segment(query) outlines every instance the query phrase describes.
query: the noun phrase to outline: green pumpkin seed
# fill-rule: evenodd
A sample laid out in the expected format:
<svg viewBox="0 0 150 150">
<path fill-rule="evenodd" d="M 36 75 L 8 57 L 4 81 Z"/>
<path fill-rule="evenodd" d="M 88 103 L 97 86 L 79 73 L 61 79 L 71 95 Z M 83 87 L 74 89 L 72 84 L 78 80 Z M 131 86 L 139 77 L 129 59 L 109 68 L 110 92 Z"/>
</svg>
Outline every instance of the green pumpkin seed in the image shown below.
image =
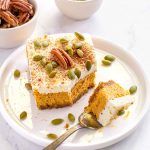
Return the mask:
<svg viewBox="0 0 150 150">
<path fill-rule="evenodd" d="M 20 114 L 20 120 L 23 120 L 27 118 L 27 113 L 28 112 L 24 111 Z"/>
<path fill-rule="evenodd" d="M 53 67 L 54 68 L 58 67 L 58 63 L 56 61 L 52 61 L 51 63 Z"/>
<path fill-rule="evenodd" d="M 19 78 L 20 76 L 20 72 L 17 68 L 14 72 L 14 76 L 15 78 Z"/>
<path fill-rule="evenodd" d="M 124 114 L 126 112 L 124 110 L 120 110 L 117 115 L 120 116 Z"/>
<path fill-rule="evenodd" d="M 60 41 L 61 44 L 69 43 L 67 42 L 69 41 L 64 38 L 61 38 Z"/>
<path fill-rule="evenodd" d="M 32 90 L 32 88 L 31 83 L 25 83 L 25 86 L 27 90 Z"/>
<path fill-rule="evenodd" d="M 82 43 L 75 43 L 74 46 L 74 48 L 78 49 L 82 48 Z"/>
<path fill-rule="evenodd" d="M 49 133 L 48 135 L 47 133 L 47 138 L 52 139 L 50 140 L 54 140 L 58 138 L 58 136 L 57 135 L 53 133 Z"/>
<path fill-rule="evenodd" d="M 52 71 L 49 75 L 50 78 L 54 78 L 57 72 L 56 71 Z"/>
<path fill-rule="evenodd" d="M 111 65 L 112 62 L 108 60 L 103 59 L 102 62 L 103 65 L 107 66 Z"/>
<path fill-rule="evenodd" d="M 84 54 L 82 50 L 78 49 L 77 50 L 77 55 L 81 58 L 82 58 Z"/>
<path fill-rule="evenodd" d="M 111 62 L 115 60 L 115 57 L 111 55 L 107 55 L 103 58 L 106 60 L 112 61 Z"/>
<path fill-rule="evenodd" d="M 84 37 L 81 33 L 77 32 L 74 33 L 77 38 L 82 41 L 84 41 L 85 38 Z"/>
<path fill-rule="evenodd" d="M 137 90 L 137 86 L 133 85 L 135 86 L 131 86 L 129 90 L 130 94 L 134 94 Z"/>
<path fill-rule="evenodd" d="M 60 118 L 58 118 L 53 120 L 50 122 L 54 125 L 58 125 L 64 122 L 64 120 Z"/>
<path fill-rule="evenodd" d="M 92 65 L 90 60 L 87 60 L 85 64 L 86 65 L 86 69 L 89 71 L 91 69 Z"/>
<path fill-rule="evenodd" d="M 74 71 L 75 74 L 79 79 L 81 75 L 81 72 L 77 67 Z"/>
<path fill-rule="evenodd" d="M 72 80 L 74 80 L 75 79 L 75 75 L 73 71 L 74 70 L 69 70 L 67 76 L 68 74 L 68 78 Z"/>
<path fill-rule="evenodd" d="M 73 48 L 69 45 L 66 45 L 65 47 L 65 51 L 67 51 Z"/>
<path fill-rule="evenodd" d="M 46 58 L 42 58 L 42 60 L 40 60 L 40 63 L 44 68 L 47 64 Z"/>
<path fill-rule="evenodd" d="M 34 43 L 34 47 L 37 48 L 41 48 L 41 42 L 39 40 L 35 40 Z"/>
<path fill-rule="evenodd" d="M 53 69 L 53 67 L 51 63 L 49 63 L 45 66 L 47 67 L 45 68 L 48 74 L 50 74 Z"/>
<path fill-rule="evenodd" d="M 34 61 L 39 61 L 44 57 L 40 55 L 39 55 L 35 55 L 33 58 Z"/>
<path fill-rule="evenodd" d="M 65 48 L 65 49 L 70 56 L 73 56 L 73 50 L 71 46 L 67 45 Z"/>
<path fill-rule="evenodd" d="M 71 113 L 68 114 L 68 119 L 70 122 L 74 122 L 75 120 L 75 116 Z"/>
<path fill-rule="evenodd" d="M 49 42 L 47 41 L 43 41 L 42 44 L 43 47 L 48 47 L 49 46 Z"/>
</svg>

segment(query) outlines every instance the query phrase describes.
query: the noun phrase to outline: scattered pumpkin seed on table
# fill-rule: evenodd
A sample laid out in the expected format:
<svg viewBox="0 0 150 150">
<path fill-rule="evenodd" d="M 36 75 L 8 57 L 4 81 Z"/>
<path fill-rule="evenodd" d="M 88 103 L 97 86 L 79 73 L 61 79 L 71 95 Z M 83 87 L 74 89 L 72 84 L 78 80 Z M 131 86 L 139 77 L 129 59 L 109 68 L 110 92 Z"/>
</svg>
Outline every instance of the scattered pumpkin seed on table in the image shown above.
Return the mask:
<svg viewBox="0 0 150 150">
<path fill-rule="evenodd" d="M 35 40 L 34 43 L 34 47 L 37 48 L 41 48 L 41 42 L 39 40 Z"/>
<path fill-rule="evenodd" d="M 106 60 L 112 61 L 111 62 L 115 60 L 115 57 L 111 55 L 107 55 L 103 58 Z"/>
<path fill-rule="evenodd" d="M 32 88 L 31 83 L 25 83 L 25 86 L 27 90 L 32 90 Z"/>
<path fill-rule="evenodd" d="M 60 43 L 64 44 L 69 42 L 67 41 L 69 40 L 64 39 L 66 38 L 61 38 L 60 41 Z"/>
<path fill-rule="evenodd" d="M 112 62 L 108 60 L 103 59 L 102 62 L 103 65 L 107 66 L 111 65 Z"/>
<path fill-rule="evenodd" d="M 20 120 L 23 120 L 27 118 L 27 113 L 28 112 L 24 111 L 20 114 Z"/>
<path fill-rule="evenodd" d="M 60 118 L 56 118 L 58 119 L 54 119 L 50 122 L 54 125 L 59 125 L 64 122 L 64 120 Z"/>
<path fill-rule="evenodd" d="M 72 80 L 74 80 L 75 79 L 75 75 L 73 71 L 74 70 L 69 70 L 67 76 L 68 74 L 68 78 Z"/>
<path fill-rule="evenodd" d="M 34 61 L 38 61 L 42 60 L 43 56 L 41 55 L 35 55 L 33 58 Z"/>
<path fill-rule="evenodd" d="M 50 74 L 53 68 L 52 64 L 50 63 L 49 62 L 46 66 L 46 68 L 45 68 L 48 74 Z"/>
<path fill-rule="evenodd" d="M 132 86 L 131 86 L 129 90 L 130 94 L 132 94 L 136 93 L 137 89 L 137 87 L 138 86 L 134 85 Z"/>
<path fill-rule="evenodd" d="M 47 133 L 47 138 L 52 139 L 50 140 L 54 140 L 58 138 L 58 136 L 57 135 L 53 133 L 49 133 L 48 135 Z"/>
<path fill-rule="evenodd" d="M 92 65 L 90 60 L 87 60 L 85 64 L 86 65 L 86 69 L 89 71 L 91 69 Z"/>
<path fill-rule="evenodd" d="M 81 41 L 84 41 L 85 38 L 84 37 L 81 33 L 77 32 L 74 33 L 77 38 Z"/>
<path fill-rule="evenodd" d="M 68 119 L 70 122 L 74 122 L 75 120 L 75 116 L 71 113 L 68 114 Z"/>
<path fill-rule="evenodd" d="M 51 63 L 53 68 L 54 68 L 58 67 L 58 63 L 56 61 L 52 61 Z"/>
<path fill-rule="evenodd" d="M 57 72 L 58 71 L 52 71 L 49 75 L 50 78 L 54 78 Z"/>
<path fill-rule="evenodd" d="M 19 78 L 20 76 L 20 72 L 17 68 L 14 72 L 14 76 L 15 78 Z"/>
<path fill-rule="evenodd" d="M 82 50 L 78 49 L 77 50 L 77 55 L 81 58 L 82 58 L 84 54 Z"/>
<path fill-rule="evenodd" d="M 124 110 L 120 110 L 117 115 L 120 116 L 124 114 L 126 112 Z"/>
<path fill-rule="evenodd" d="M 80 78 L 81 74 L 81 71 L 77 68 L 75 68 L 74 72 L 77 77 Z"/>
</svg>

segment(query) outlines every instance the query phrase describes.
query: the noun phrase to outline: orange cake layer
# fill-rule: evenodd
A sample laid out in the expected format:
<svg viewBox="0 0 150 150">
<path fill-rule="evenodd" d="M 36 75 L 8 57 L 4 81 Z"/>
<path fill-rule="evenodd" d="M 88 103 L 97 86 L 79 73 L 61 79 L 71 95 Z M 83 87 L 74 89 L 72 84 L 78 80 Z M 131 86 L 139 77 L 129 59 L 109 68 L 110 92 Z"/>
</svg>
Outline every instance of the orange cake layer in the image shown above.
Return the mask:
<svg viewBox="0 0 150 150">
<path fill-rule="evenodd" d="M 129 94 L 130 93 L 118 84 L 111 80 L 107 82 L 100 82 L 96 89 L 95 90 L 92 96 L 91 96 L 89 100 L 89 104 L 85 109 L 85 111 L 93 113 L 97 118 L 98 119 L 101 112 L 105 109 L 106 105 L 109 100 L 113 100 L 113 99 L 125 96 Z"/>
<path fill-rule="evenodd" d="M 40 109 L 51 108 L 57 108 L 66 106 L 71 105 L 74 103 L 83 95 L 89 90 L 87 89 L 94 87 L 94 85 L 95 73 L 92 73 L 85 78 L 86 79 L 81 80 L 77 83 L 76 84 L 72 89 L 70 93 L 66 92 L 55 93 L 43 94 L 39 93 L 37 90 L 33 91 L 34 95 L 36 99 L 37 105 Z"/>
</svg>

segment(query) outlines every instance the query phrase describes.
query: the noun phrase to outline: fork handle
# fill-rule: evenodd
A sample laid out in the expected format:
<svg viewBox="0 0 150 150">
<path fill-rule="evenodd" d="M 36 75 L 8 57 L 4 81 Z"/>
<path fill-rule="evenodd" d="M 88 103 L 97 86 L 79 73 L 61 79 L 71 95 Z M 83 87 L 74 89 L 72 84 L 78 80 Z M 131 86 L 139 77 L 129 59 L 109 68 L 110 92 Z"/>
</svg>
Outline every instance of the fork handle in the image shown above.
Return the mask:
<svg viewBox="0 0 150 150">
<path fill-rule="evenodd" d="M 44 150 L 54 150 L 66 139 L 72 134 L 76 131 L 82 128 L 84 128 L 78 124 L 76 124 L 76 125 L 67 130 L 66 132 L 59 137 L 53 142 L 43 149 Z"/>
</svg>

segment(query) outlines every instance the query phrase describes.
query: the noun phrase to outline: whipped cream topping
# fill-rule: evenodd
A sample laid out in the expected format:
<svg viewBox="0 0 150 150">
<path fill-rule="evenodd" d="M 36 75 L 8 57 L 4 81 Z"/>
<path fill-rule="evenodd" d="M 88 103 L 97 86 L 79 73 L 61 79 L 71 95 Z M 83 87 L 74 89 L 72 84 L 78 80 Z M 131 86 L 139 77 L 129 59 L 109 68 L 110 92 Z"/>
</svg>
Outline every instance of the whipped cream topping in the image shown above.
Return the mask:
<svg viewBox="0 0 150 150">
<path fill-rule="evenodd" d="M 134 103 L 135 100 L 133 96 L 129 95 L 125 96 L 113 99 L 114 100 L 108 100 L 107 104 L 106 105 L 104 110 L 100 113 L 98 121 L 100 121 L 98 122 L 104 126 L 108 125 L 111 121 L 111 120 L 115 118 L 118 112 L 123 109 L 127 109 L 130 105 Z"/>
</svg>

